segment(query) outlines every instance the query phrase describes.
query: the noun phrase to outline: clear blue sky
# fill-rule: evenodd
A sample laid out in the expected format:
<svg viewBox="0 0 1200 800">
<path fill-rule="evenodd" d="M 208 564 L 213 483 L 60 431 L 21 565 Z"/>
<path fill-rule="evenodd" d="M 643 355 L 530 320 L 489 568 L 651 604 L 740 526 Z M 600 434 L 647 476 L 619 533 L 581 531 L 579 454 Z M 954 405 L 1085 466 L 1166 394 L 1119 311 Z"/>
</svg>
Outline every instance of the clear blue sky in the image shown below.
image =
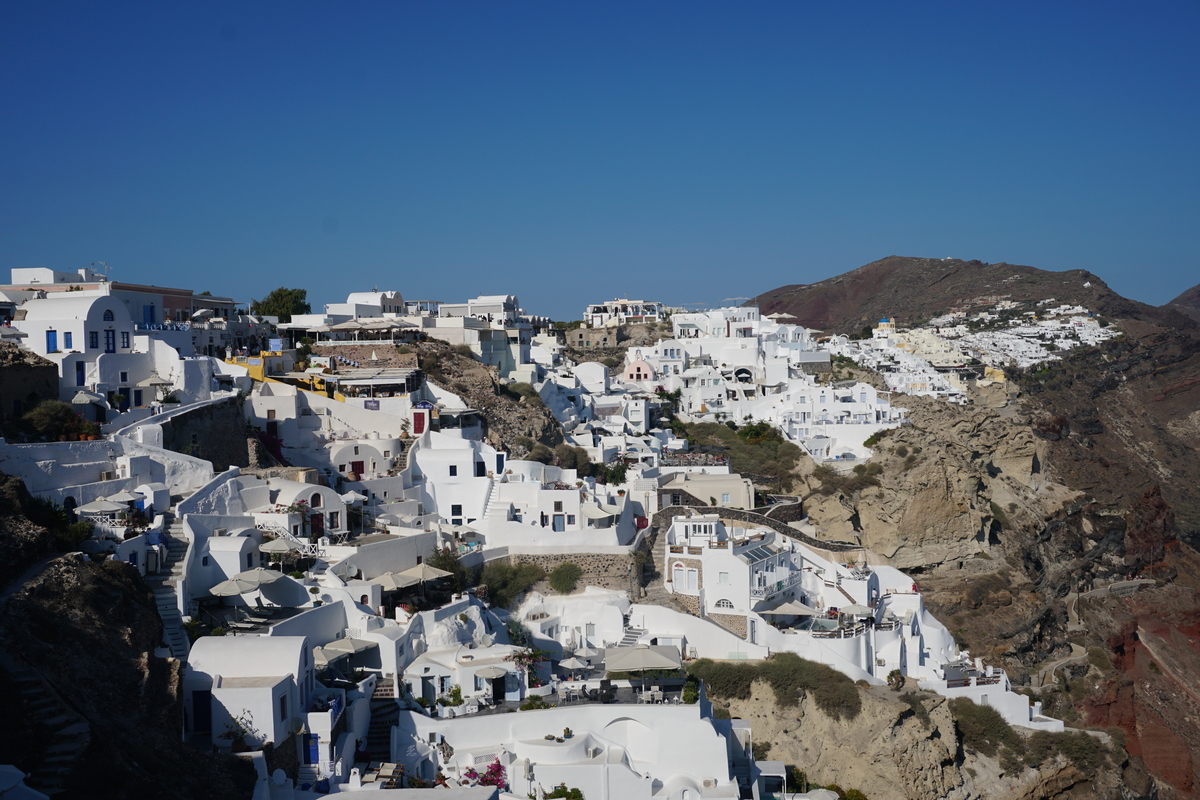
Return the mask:
<svg viewBox="0 0 1200 800">
<path fill-rule="evenodd" d="M 0 14 L 0 186 L 0 281 L 11 267 L 46 266 L 69 271 L 104 259 L 117 279 L 190 287 L 248 300 L 281 285 L 305 287 L 315 306 L 376 285 L 415 299 L 461 300 L 479 293 L 516 293 L 530 312 L 577 319 L 584 305 L 618 295 L 683 303 L 712 303 L 837 274 L 891 254 L 1006 261 L 1055 270 L 1089 268 L 1127 296 L 1159 305 L 1200 280 L 1200 6 L 1195 2 L 1102 3 L 688 2 L 613 3 L 5 3 Z"/>
</svg>

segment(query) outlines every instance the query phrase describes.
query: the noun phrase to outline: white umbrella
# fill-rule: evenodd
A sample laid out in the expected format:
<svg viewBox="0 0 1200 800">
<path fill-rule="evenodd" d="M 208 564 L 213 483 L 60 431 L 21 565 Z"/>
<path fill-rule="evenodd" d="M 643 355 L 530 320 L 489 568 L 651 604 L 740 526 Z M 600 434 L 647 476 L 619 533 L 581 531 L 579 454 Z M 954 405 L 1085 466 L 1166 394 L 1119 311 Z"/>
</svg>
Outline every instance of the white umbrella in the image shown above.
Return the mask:
<svg viewBox="0 0 1200 800">
<path fill-rule="evenodd" d="M 105 499 L 118 503 L 126 503 L 142 499 L 142 496 L 134 494 L 126 490 L 123 490 Z"/>
<path fill-rule="evenodd" d="M 244 582 L 249 584 L 253 584 L 252 588 L 258 588 L 262 585 L 272 583 L 281 579 L 284 577 L 281 573 L 260 567 L 241 572 L 233 576 L 233 580 Z"/>
<path fill-rule="evenodd" d="M 323 648 L 326 653 L 334 652 L 345 653 L 351 655 L 358 654 L 379 646 L 375 641 L 347 637 L 327 643 Z"/>
<path fill-rule="evenodd" d="M 324 648 L 319 646 L 313 650 L 314 660 L 314 664 L 319 667 L 326 666 L 339 659 L 348 657 L 350 654 L 346 652 L 328 651 Z"/>
<path fill-rule="evenodd" d="M 259 548 L 260 552 L 272 554 L 282 554 L 297 549 L 295 545 L 281 538 L 276 538 L 264 544 Z"/>
<path fill-rule="evenodd" d="M 110 514 L 128 510 L 126 506 L 101 498 L 85 505 L 79 506 L 74 510 L 78 513 L 91 514 Z"/>
<path fill-rule="evenodd" d="M 593 658 L 600 654 L 599 652 L 590 648 L 585 645 L 585 646 L 579 648 L 574 651 L 574 656 L 578 658 Z"/>
<path fill-rule="evenodd" d="M 867 607 L 857 604 L 853 604 L 840 609 L 840 613 L 852 616 L 870 616 L 874 615 L 874 611 Z"/>
<path fill-rule="evenodd" d="M 344 503 L 351 504 L 360 503 L 369 499 L 368 497 L 357 492 L 352 491 L 340 496 L 340 498 Z"/>
<path fill-rule="evenodd" d="M 588 669 L 589 665 L 580 661 L 576 658 L 572 657 L 559 662 L 559 667 L 572 671 Z"/>
<path fill-rule="evenodd" d="M 467 525 L 456 525 L 451 528 L 451 532 L 461 535 L 475 534 L 479 532 L 477 529 Z"/>
<path fill-rule="evenodd" d="M 815 616 L 820 614 L 820 612 L 810 607 L 795 601 L 788 601 L 773 608 L 757 612 L 761 614 L 782 615 Z"/>
<path fill-rule="evenodd" d="M 489 680 L 503 677 L 508 674 L 508 670 L 502 667 L 496 666 L 488 666 L 476 671 L 475 675 L 481 678 Z"/>
</svg>

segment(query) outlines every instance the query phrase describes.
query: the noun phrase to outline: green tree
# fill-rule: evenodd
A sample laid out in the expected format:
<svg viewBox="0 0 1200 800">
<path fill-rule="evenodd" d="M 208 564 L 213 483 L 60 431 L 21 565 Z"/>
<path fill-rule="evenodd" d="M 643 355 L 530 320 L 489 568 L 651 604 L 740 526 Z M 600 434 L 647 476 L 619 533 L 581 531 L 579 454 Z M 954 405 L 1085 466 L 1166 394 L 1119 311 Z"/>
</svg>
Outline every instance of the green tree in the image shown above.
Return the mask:
<svg viewBox="0 0 1200 800">
<path fill-rule="evenodd" d="M 39 434 L 55 439 L 63 435 L 82 432 L 86 421 L 77 413 L 71 404 L 57 400 L 44 400 L 23 415 L 22 421 Z"/>
<path fill-rule="evenodd" d="M 257 316 L 275 316 L 283 323 L 290 322 L 293 315 L 311 313 L 311 308 L 306 297 L 307 293 L 306 289 L 291 289 L 280 287 L 273 291 L 260 301 L 254 301 L 251 306 L 251 313 Z"/>
<path fill-rule="evenodd" d="M 454 548 L 444 549 L 435 548 L 433 552 L 427 560 L 428 565 L 451 573 L 450 579 L 456 593 L 462 591 L 468 583 L 465 569 L 462 565 L 460 555 Z"/>
<path fill-rule="evenodd" d="M 553 569 L 549 574 L 548 579 L 551 586 L 561 594 L 569 594 L 574 591 L 580 578 L 583 574 L 583 569 L 573 562 L 564 562 Z"/>
</svg>

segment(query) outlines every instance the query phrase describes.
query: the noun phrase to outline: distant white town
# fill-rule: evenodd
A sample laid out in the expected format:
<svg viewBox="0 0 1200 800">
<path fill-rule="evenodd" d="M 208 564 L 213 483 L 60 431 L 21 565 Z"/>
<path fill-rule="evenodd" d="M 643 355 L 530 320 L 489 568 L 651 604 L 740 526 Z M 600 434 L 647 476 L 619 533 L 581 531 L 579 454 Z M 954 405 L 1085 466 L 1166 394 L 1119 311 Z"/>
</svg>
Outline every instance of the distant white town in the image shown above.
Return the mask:
<svg viewBox="0 0 1200 800">
<path fill-rule="evenodd" d="M 618 299 L 581 306 L 581 326 L 562 326 L 524 311 L 515 295 L 483 296 L 459 302 L 405 300 L 399 291 L 364 291 L 289 321 L 251 316 L 245 303 L 186 290 L 125 283 L 88 269 L 16 269 L 0 292 L 0 339 L 54 365 L 58 399 L 74 407 L 86 426 L 68 441 L 0 442 L 0 471 L 23 478 L 30 491 L 95 524 L 83 552 L 106 553 L 135 567 L 154 590 L 166 633 L 160 656 L 184 662 L 185 738 L 206 750 L 244 751 L 260 771 L 255 798 L 311 798 L 329 794 L 437 786 L 438 798 L 554 797 L 558 787 L 576 788 L 588 800 L 778 797 L 785 780 L 782 763 L 753 758 L 751 722 L 721 718 L 685 667 L 697 659 L 754 661 L 789 652 L 875 686 L 901 676 L 920 688 L 992 706 L 1014 725 L 1056 732 L 1064 725 L 1014 689 L 1006 673 L 958 647 L 946 626 L 926 609 L 916 581 L 849 541 L 825 541 L 796 497 L 764 494 L 720 457 L 695 451 L 670 421 L 769 425 L 819 463 L 844 471 L 870 457 L 872 436 L 906 424 L 906 394 L 970 403 L 970 388 L 1005 381 L 1004 368 L 1032 368 L 1120 333 L 1083 307 L 998 300 L 986 310 L 943 317 L 906 331 L 883 318 L 865 339 L 826 334 L 746 306 L 687 311 L 655 301 Z M 609 480 L 530 458 L 530 447 L 486 436 L 484 416 L 459 391 L 428 379 L 409 344 L 444 341 L 491 368 L 499 386 L 528 386 L 561 426 L 565 443 L 608 469 Z M 497 562 L 609 574 L 606 586 L 523 592 L 506 608 L 493 587 L 452 586 L 451 561 L 471 571 Z M 231 413 L 260 444 L 257 467 L 218 469 L 199 430 L 218 415 Z M 619 326 L 653 323 L 658 341 L 631 344 L 617 367 L 574 357 L 595 348 L 616 348 Z M 294 741 L 295 772 L 267 771 L 263 746 Z M 37 399 L 12 386 L 4 389 L 4 415 L 18 419 Z M 885 384 L 833 379 L 840 365 L 873 369 Z M 656 578 L 645 588 L 628 577 L 639 556 L 652 560 Z M 795 797 L 831 797 L 820 788 Z"/>
</svg>

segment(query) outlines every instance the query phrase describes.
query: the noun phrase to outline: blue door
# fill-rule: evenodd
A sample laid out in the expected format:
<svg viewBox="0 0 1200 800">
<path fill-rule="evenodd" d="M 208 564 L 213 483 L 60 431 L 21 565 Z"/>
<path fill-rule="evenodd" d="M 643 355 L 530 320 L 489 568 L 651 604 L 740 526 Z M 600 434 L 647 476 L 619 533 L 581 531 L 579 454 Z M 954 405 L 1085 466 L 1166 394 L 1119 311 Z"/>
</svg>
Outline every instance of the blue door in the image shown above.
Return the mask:
<svg viewBox="0 0 1200 800">
<path fill-rule="evenodd" d="M 85 384 L 86 366 L 83 361 L 77 361 L 75 364 L 75 370 L 76 386 L 82 386 Z"/>
<path fill-rule="evenodd" d="M 155 307 L 153 304 L 143 305 L 143 322 L 149 325 L 155 323 Z"/>
<path fill-rule="evenodd" d="M 46 349 L 48 353 L 54 352 L 58 350 L 58 346 L 57 331 L 51 330 L 46 331 Z"/>
<path fill-rule="evenodd" d="M 311 765 L 320 763 L 319 742 L 319 738 L 317 734 L 305 734 L 306 744 L 304 751 L 305 753 L 305 763 Z"/>
<path fill-rule="evenodd" d="M 115 353 L 116 349 L 116 331 L 111 329 L 105 331 L 105 353 Z"/>
</svg>

